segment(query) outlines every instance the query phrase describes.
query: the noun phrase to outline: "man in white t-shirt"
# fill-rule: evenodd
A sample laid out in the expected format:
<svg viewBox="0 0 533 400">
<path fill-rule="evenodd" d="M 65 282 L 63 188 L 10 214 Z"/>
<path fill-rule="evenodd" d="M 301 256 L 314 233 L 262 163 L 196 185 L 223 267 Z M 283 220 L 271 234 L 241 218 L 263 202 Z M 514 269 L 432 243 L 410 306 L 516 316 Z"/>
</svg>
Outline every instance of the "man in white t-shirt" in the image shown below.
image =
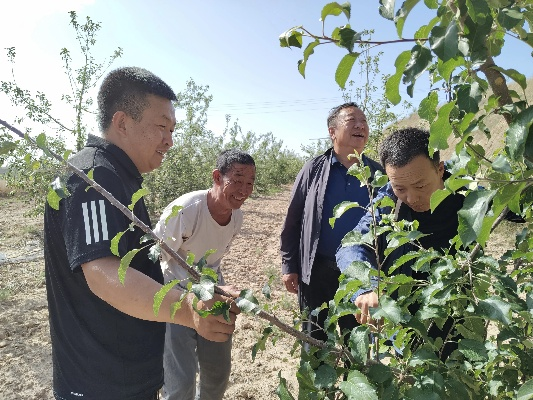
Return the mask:
<svg viewBox="0 0 533 400">
<path fill-rule="evenodd" d="M 223 152 L 218 156 L 216 168 L 213 172 L 213 186 L 208 190 L 195 191 L 182 195 L 167 206 L 154 230 L 168 245 L 184 258 L 190 253 L 195 254 L 195 262 L 199 261 L 208 250 L 217 250 L 207 257 L 207 266 L 218 272 L 218 285 L 224 285 L 224 280 L 220 266 L 221 259 L 242 226 L 243 216 L 240 207 L 252 192 L 255 180 L 255 162 L 251 156 L 241 151 L 232 149 Z M 193 329 L 173 324 L 167 324 L 164 355 L 164 375 L 163 400 L 209 400 L 222 399 L 228 383 L 231 367 L 231 339 L 223 343 L 215 343 L 203 338 Z M 186 287 L 188 280 L 187 272 L 181 268 L 177 262 L 166 253 L 162 252 L 161 265 L 166 283 L 174 279 L 179 279 L 181 287 Z M 182 206 L 177 216 L 171 218 L 165 223 L 174 206 Z M 198 395 L 196 393 L 196 375 L 199 371 Z M 230 292 L 236 290 L 232 287 L 227 287 Z"/>
</svg>

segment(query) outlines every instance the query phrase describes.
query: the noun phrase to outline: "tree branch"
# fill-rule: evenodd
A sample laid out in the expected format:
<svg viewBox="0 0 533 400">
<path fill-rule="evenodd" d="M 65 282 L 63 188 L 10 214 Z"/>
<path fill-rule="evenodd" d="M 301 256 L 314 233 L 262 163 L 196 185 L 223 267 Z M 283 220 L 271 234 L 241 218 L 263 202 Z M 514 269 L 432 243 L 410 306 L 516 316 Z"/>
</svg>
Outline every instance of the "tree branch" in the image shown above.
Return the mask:
<svg viewBox="0 0 533 400">
<path fill-rule="evenodd" d="M 154 233 L 152 229 L 145 224 L 127 207 L 114 198 L 114 196 L 93 180 L 88 177 L 85 173 L 57 154 L 49 149 L 46 149 L 52 156 L 64 164 L 67 168 L 78 176 L 108 200 L 111 204 L 117 208 L 144 232 L 152 237 L 172 258 L 176 260 L 181 267 L 186 270 L 195 281 L 199 281 L 200 275 L 196 270 L 187 264 L 185 260 Z M 284 323 L 276 317 L 260 310 L 256 315 L 276 326 L 281 330 L 300 340 L 320 348 L 329 348 L 328 344 L 303 333 Z M 0 118 L 0 125 L 2 125 L 23 139 L 27 139 L 34 146 L 40 148 L 33 138 L 25 135 L 19 130 Z M 233 296 L 216 286 L 215 287 L 215 292 L 227 297 L 232 298 Z M 338 354 L 344 353 L 342 349 L 333 347 L 331 350 Z"/>
</svg>

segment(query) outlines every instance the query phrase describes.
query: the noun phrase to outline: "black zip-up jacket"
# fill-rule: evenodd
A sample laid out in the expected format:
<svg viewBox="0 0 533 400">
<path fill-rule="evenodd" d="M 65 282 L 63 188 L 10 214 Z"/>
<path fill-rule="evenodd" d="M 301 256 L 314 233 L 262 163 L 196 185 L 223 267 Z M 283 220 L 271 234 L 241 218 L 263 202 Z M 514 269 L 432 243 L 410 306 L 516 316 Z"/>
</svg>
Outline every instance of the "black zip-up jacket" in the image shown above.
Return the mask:
<svg viewBox="0 0 533 400">
<path fill-rule="evenodd" d="M 298 273 L 300 281 L 309 284 L 311 271 L 315 256 L 321 229 L 323 205 L 327 183 L 331 165 L 332 147 L 323 154 L 312 159 L 305 164 L 297 176 L 292 190 L 291 197 L 286 217 L 280 237 L 281 241 L 280 250 L 282 261 L 282 274 Z M 369 166 L 372 178 L 377 170 L 383 171 L 381 165 L 375 161 L 363 155 L 362 160 L 365 166 Z"/>
</svg>

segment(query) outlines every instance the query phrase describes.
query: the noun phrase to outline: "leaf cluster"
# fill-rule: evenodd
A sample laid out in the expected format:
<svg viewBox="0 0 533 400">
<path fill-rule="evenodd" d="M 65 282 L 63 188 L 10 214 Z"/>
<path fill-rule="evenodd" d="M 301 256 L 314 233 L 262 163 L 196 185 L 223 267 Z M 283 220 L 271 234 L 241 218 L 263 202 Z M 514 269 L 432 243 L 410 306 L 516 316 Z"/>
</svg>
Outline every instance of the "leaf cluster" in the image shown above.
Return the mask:
<svg viewBox="0 0 533 400">
<path fill-rule="evenodd" d="M 342 245 L 359 244 L 385 256 L 375 266 L 357 262 L 346 271 L 336 296 L 327 306 L 331 322 L 347 311 L 357 313 L 351 300 L 358 289 L 374 287 L 379 297 L 379 306 L 370 311 L 375 322 L 345 335 L 360 334 L 357 341 L 345 345 L 352 357 L 332 361 L 318 351 L 309 356 L 309 364 L 299 370 L 300 398 L 367 398 L 504 399 L 533 397 L 531 359 L 533 346 L 532 337 L 531 222 L 533 201 L 531 188 L 533 115 L 524 91 L 528 88 L 525 76 L 516 70 L 500 68 L 494 61 L 508 40 L 522 41 L 525 47 L 533 48 L 533 4 L 529 1 L 495 0 L 444 1 L 432 0 L 407 0 L 398 8 L 393 0 L 380 0 L 379 13 L 396 25 L 398 39 L 371 43 L 375 47 L 397 42 L 413 42 L 412 48 L 399 54 L 395 62 L 396 72 L 385 81 L 387 99 L 396 105 L 401 101 L 400 84 L 406 87 L 407 94 L 412 96 L 415 83 L 423 76 L 429 76 L 432 87 L 417 109 L 430 128 L 429 154 L 447 149 L 452 138 L 457 144 L 447 166 L 452 176 L 445 181 L 445 188 L 436 192 L 431 199 L 432 211 L 448 196 L 460 192 L 465 198 L 463 207 L 458 214 L 458 233 L 444 253 L 422 249 L 416 223 L 395 222 L 388 214 L 394 204 L 375 204 L 380 213 L 369 232 L 362 234 L 350 233 Z M 351 44 L 370 43 L 346 24 L 334 29 L 331 35 L 313 34 L 301 26 L 292 28 L 280 36 L 281 47 L 304 47 L 304 61 L 299 66 L 300 74 L 317 44 L 333 43 L 348 53 L 340 61 L 334 80 L 343 88 L 351 71 L 350 60 L 358 56 Z M 514 248 L 509 248 L 502 257 L 493 257 L 485 251 L 493 230 L 508 212 L 524 223 L 522 231 L 517 235 Z M 495 133 L 489 117 L 500 116 L 508 125 L 503 142 L 492 154 L 475 141 L 478 133 L 491 138 Z M 425 6 L 430 19 L 426 22 L 417 19 L 414 38 L 403 38 L 404 27 L 413 9 Z M 322 18 L 333 16 L 349 17 L 348 4 L 329 3 L 322 10 Z M 391 268 L 381 270 L 386 257 L 394 257 L 395 250 L 408 244 L 413 250 L 393 260 Z M 333 323 L 327 331 L 332 343 L 343 344 L 342 336 Z M 322 374 L 324 363 L 337 371 L 324 387 Z M 449 333 L 436 339 L 429 331 L 442 328 L 451 321 Z M 456 350 L 443 356 L 447 342 L 456 344 Z M 290 398 L 282 381 L 278 392 L 281 398 Z M 508 87 L 507 80 L 515 81 L 519 89 L 515 92 Z M 361 205 L 341 204 L 335 211 L 340 214 L 343 209 Z M 404 274 L 406 267 L 417 274 Z M 309 38 L 310 42 L 305 48 L 303 38 Z"/>
</svg>

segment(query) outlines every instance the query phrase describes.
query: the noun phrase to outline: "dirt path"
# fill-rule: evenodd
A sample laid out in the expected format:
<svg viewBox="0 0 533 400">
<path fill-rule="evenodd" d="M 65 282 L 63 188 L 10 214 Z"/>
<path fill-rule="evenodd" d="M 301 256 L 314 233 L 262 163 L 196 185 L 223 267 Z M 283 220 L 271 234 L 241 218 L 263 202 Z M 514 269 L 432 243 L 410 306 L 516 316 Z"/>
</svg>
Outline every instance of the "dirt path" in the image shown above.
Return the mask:
<svg viewBox="0 0 533 400">
<path fill-rule="evenodd" d="M 0 197 L 0 399 L 12 400 L 21 399 L 53 399 L 51 388 L 52 368 L 43 260 L 6 265 L 1 264 L 2 257 L 12 258 L 23 257 L 42 251 L 41 228 L 41 217 L 33 218 L 23 217 L 25 206 L 12 198 Z M 269 305 L 271 312 L 287 321 L 292 321 L 292 313 L 296 306 L 295 297 L 286 293 L 279 280 L 279 233 L 287 206 L 289 194 L 287 190 L 279 194 L 250 199 L 243 206 L 245 217 L 241 235 L 236 239 L 230 252 L 223 261 L 226 281 L 239 287 L 252 289 L 261 303 Z M 265 351 L 260 352 L 252 363 L 252 347 L 257 341 L 266 325 L 265 321 L 249 316 L 239 316 L 233 342 L 233 364 L 229 387 L 224 399 L 264 400 L 277 398 L 274 392 L 277 386 L 279 370 L 294 390 L 297 358 L 290 355 L 293 343 L 292 338 L 282 337 L 274 345 L 268 340 Z M 261 293 L 261 289 L 271 276 L 275 277 L 272 283 L 272 300 L 268 303 Z"/>
</svg>

